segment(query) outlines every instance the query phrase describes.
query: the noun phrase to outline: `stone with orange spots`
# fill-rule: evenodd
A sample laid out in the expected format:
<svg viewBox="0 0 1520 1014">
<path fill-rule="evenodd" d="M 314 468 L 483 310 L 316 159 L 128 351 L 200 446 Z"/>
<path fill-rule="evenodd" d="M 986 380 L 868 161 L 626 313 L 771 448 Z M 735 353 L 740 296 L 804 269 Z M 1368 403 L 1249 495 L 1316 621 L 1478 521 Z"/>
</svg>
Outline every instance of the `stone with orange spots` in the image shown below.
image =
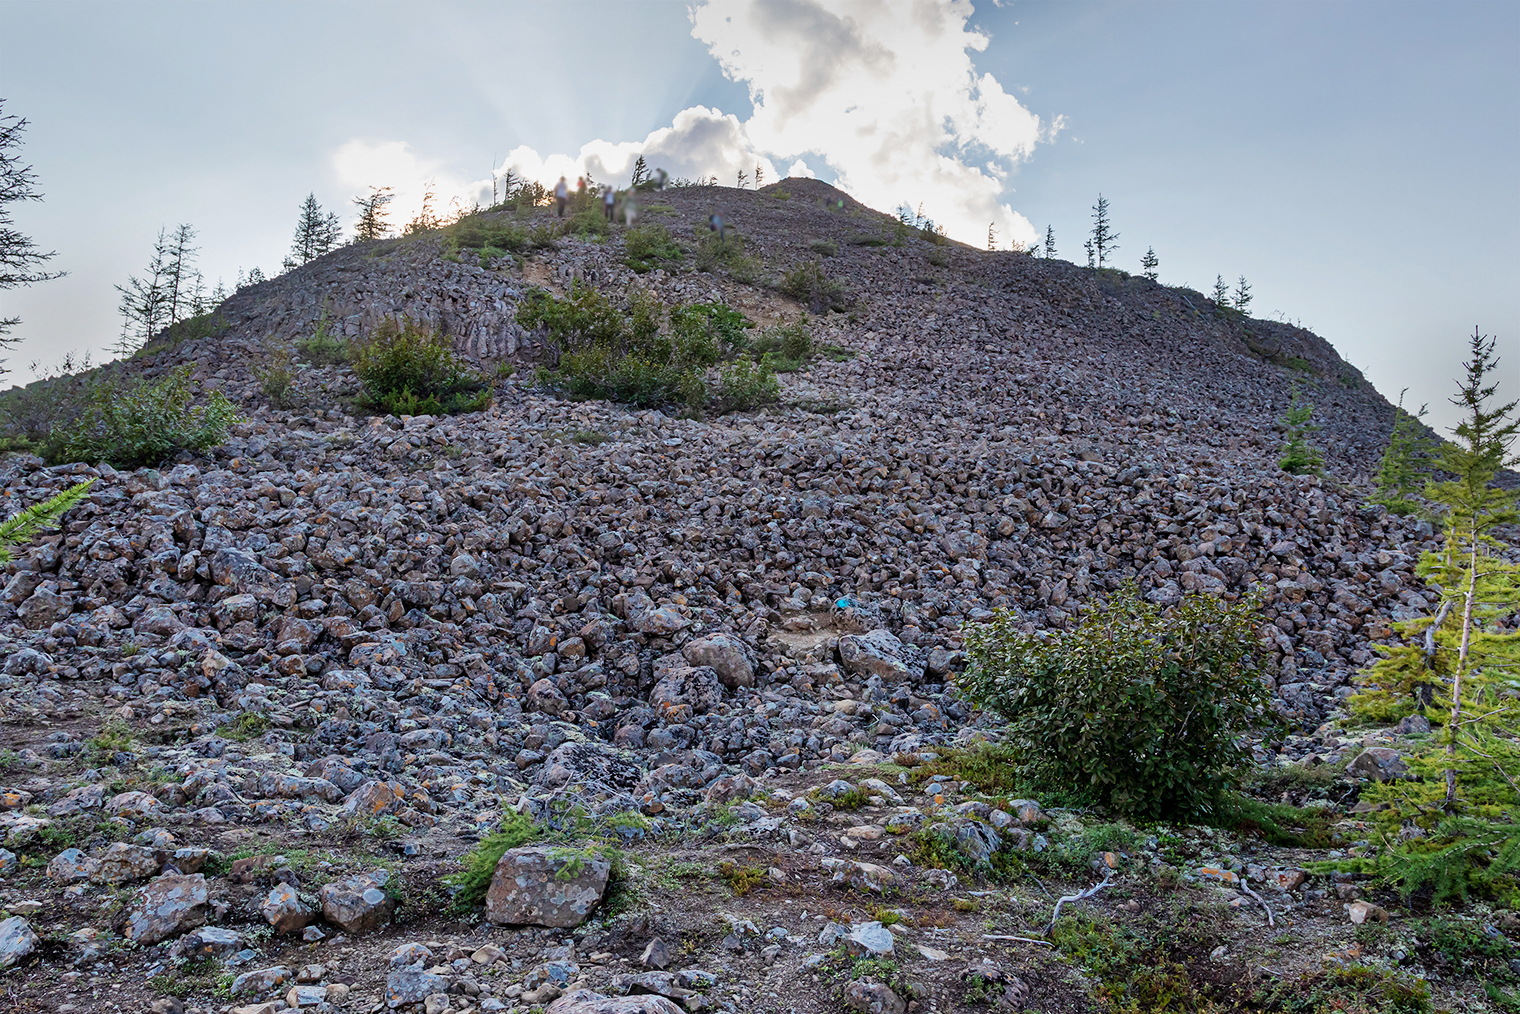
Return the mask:
<svg viewBox="0 0 1520 1014">
<path fill-rule="evenodd" d="M 400 783 L 373 779 L 363 783 L 346 797 L 341 808 L 344 813 L 368 816 L 378 816 L 396 813 L 408 805 L 404 788 Z"/>
</svg>

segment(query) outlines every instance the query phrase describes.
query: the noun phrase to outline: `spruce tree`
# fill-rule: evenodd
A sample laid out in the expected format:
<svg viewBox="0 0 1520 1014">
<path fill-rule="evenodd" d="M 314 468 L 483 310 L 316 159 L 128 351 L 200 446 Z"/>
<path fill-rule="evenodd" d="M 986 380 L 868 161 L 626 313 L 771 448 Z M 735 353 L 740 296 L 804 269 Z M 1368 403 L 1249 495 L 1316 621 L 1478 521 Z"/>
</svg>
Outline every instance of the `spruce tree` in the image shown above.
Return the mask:
<svg viewBox="0 0 1520 1014">
<path fill-rule="evenodd" d="M 1240 275 L 1233 299 L 1233 309 L 1243 316 L 1248 315 L 1249 306 L 1253 298 L 1250 286 L 1245 277 Z"/>
<path fill-rule="evenodd" d="M 1231 308 L 1229 290 L 1221 275 L 1217 275 L 1215 285 L 1211 295 L 1212 300 L 1218 310 L 1227 313 Z"/>
<path fill-rule="evenodd" d="M 1309 442 L 1309 435 L 1320 428 L 1312 422 L 1313 404 L 1303 398 L 1298 385 L 1293 385 L 1289 409 L 1280 421 L 1286 427 L 1286 440 L 1279 465 L 1283 470 L 1295 475 L 1310 474 L 1320 474 L 1323 462 L 1323 452 Z"/>
<path fill-rule="evenodd" d="M 1047 230 L 1044 243 L 1044 255 L 1047 259 L 1052 258 L 1056 255 L 1056 250 L 1055 239 L 1053 231 L 1053 226 L 1047 224 Z"/>
<path fill-rule="evenodd" d="M 987 238 L 987 248 L 988 252 L 994 252 L 996 249 L 996 232 L 994 223 L 989 223 Z"/>
<path fill-rule="evenodd" d="M 757 163 L 754 173 L 754 181 L 755 189 L 760 189 L 763 184 L 764 174 L 762 165 Z"/>
<path fill-rule="evenodd" d="M 1095 250 L 1093 240 L 1089 237 L 1084 243 L 1084 247 L 1087 257 L 1087 267 L 1091 269 L 1095 266 Z"/>
<path fill-rule="evenodd" d="M 353 202 L 361 210 L 356 226 L 356 240 L 362 241 L 383 239 L 389 233 L 389 225 L 386 220 L 386 206 L 395 198 L 391 187 L 372 187 L 369 196 L 353 198 Z"/>
<path fill-rule="evenodd" d="M 1148 247 L 1146 254 L 1143 257 L 1141 263 L 1143 275 L 1148 279 L 1154 281 L 1158 280 L 1158 274 L 1159 260 L 1152 247 Z"/>
<path fill-rule="evenodd" d="M 1119 234 L 1113 231 L 1109 213 L 1109 203 L 1100 193 L 1098 201 L 1093 207 L 1093 222 L 1092 243 L 1098 268 L 1104 266 L 1107 260 L 1111 260 L 1113 252 L 1118 249 Z"/>
<path fill-rule="evenodd" d="M 737 187 L 742 189 L 746 186 L 748 179 L 747 175 L 743 169 L 737 170 Z"/>
<path fill-rule="evenodd" d="M 167 276 L 171 241 L 162 227 L 154 244 L 153 252 L 143 278 L 130 275 L 127 284 L 114 286 L 120 295 L 118 310 L 123 319 L 122 331 L 112 351 L 120 357 L 130 356 L 143 347 L 145 343 L 170 323 Z"/>
<path fill-rule="evenodd" d="M 190 225 L 181 223 L 170 236 L 164 261 L 164 284 L 169 326 L 194 315 L 193 291 L 199 274 L 194 267 L 194 260 L 200 249 L 192 245 L 196 234 Z"/>
<path fill-rule="evenodd" d="M 1430 457 L 1433 447 L 1421 421 L 1427 410 L 1423 405 L 1414 415 L 1403 409 L 1401 393 L 1392 432 L 1375 474 L 1376 490 L 1370 499 L 1399 515 L 1407 515 L 1421 510 L 1421 503 L 1414 497 L 1424 489 L 1430 469 Z"/>
<path fill-rule="evenodd" d="M 313 192 L 309 194 L 299 209 L 297 224 L 290 253 L 281 265 L 287 270 L 302 265 L 335 249 L 341 236 L 341 222 L 335 213 L 324 213 Z"/>
<path fill-rule="evenodd" d="M 32 166 L 23 163 L 20 158 L 21 136 L 29 123 L 25 118 L 4 114 L 4 99 L 0 99 L 0 291 L 34 284 L 62 277 L 63 272 L 43 270 L 43 265 L 55 256 L 57 252 L 41 250 L 33 240 L 14 228 L 10 204 L 28 201 L 40 201 L 44 195 L 36 189 L 36 175 Z M 18 340 L 9 334 L 21 320 L 15 317 L 2 317 L 0 321 L 0 348 L 11 345 Z M 0 366 L 0 376 L 7 372 Z"/>
<path fill-rule="evenodd" d="M 633 167 L 630 188 L 637 188 L 649 178 L 647 164 L 642 154 L 637 157 Z"/>
<path fill-rule="evenodd" d="M 1441 598 L 1434 615 L 1394 624 L 1408 641 L 1387 650 L 1366 674 L 1364 690 L 1348 701 L 1357 715 L 1387 721 L 1423 709 L 1440 730 L 1406 755 L 1412 779 L 1368 785 L 1362 799 L 1385 807 L 1377 813 L 1390 838 L 1376 871 L 1408 892 L 1433 887 L 1434 900 L 1465 895 L 1472 887 L 1500 890 L 1500 879 L 1520 876 L 1520 700 L 1520 633 L 1514 623 L 1520 604 L 1520 566 L 1504 559 L 1509 547 L 1495 536 L 1499 526 L 1520 523 L 1520 492 L 1494 485 L 1500 469 L 1520 463 L 1511 450 L 1520 430 L 1515 401 L 1495 405 L 1497 360 L 1493 341 L 1475 330 L 1455 404 L 1465 412 L 1453 442 L 1444 444 L 1434 458 L 1435 468 L 1452 478 L 1427 483 L 1425 497 L 1444 509 L 1443 544 L 1422 556 L 1415 571 Z"/>
</svg>

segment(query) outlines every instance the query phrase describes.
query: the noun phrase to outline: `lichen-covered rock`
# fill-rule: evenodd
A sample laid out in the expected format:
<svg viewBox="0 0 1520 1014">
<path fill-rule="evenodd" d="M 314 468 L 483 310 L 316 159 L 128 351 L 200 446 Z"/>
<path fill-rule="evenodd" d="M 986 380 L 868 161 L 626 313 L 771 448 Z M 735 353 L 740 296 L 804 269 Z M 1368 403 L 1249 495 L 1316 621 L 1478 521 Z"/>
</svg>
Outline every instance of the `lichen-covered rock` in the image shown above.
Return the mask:
<svg viewBox="0 0 1520 1014">
<path fill-rule="evenodd" d="M 121 842 L 117 842 L 110 845 L 95 863 L 94 868 L 88 875 L 92 882 L 113 885 L 152 876 L 158 872 L 161 866 L 153 849 Z"/>
<path fill-rule="evenodd" d="M 1397 750 L 1384 747 L 1369 747 L 1356 756 L 1347 766 L 1347 773 L 1353 776 L 1380 781 L 1388 781 L 1400 778 L 1408 774 L 1408 766 Z"/>
<path fill-rule="evenodd" d="M 373 932 L 388 923 L 395 910 L 395 900 L 385 890 L 390 878 L 389 870 L 379 870 L 372 873 L 356 875 L 324 885 L 319 891 L 324 919 L 350 933 Z"/>
<path fill-rule="evenodd" d="M 900 639 L 887 630 L 874 630 L 867 633 L 845 635 L 839 639 L 840 662 L 847 672 L 863 677 L 877 676 L 886 681 L 895 682 L 920 679 L 924 672 L 922 664 L 914 661 Z"/>
<path fill-rule="evenodd" d="M 546 1014 L 683 1014 L 683 1009 L 671 1000 L 655 995 L 639 995 L 613 998 L 588 990 L 576 990 L 557 999 L 546 1008 Z"/>
<path fill-rule="evenodd" d="M 277 933 L 283 934 L 297 932 L 306 926 L 314 918 L 314 912 L 300 897 L 298 891 L 288 884 L 282 883 L 276 885 L 269 891 L 259 909 L 261 914 Z"/>
<path fill-rule="evenodd" d="M 669 712 L 685 707 L 689 714 L 705 714 L 718 707 L 722 699 L 723 684 L 713 668 L 706 666 L 694 667 L 678 667 L 667 672 L 656 684 L 650 693 L 649 704 L 660 712 Z"/>
<path fill-rule="evenodd" d="M 531 846 L 506 851 L 497 866 L 485 901 L 488 921 L 501 925 L 532 925 L 557 928 L 575 927 L 585 921 L 604 895 L 612 864 L 600 857 L 562 848 Z"/>
<path fill-rule="evenodd" d="M 719 633 L 695 639 L 687 643 L 682 650 L 683 655 L 693 667 L 711 667 L 725 686 L 731 689 L 754 686 L 756 682 L 753 664 L 748 649 L 738 637 L 728 633 Z"/>
<path fill-rule="evenodd" d="M 169 875 L 158 878 L 140 889 L 128 909 L 125 935 L 134 942 L 147 945 L 178 935 L 204 922 L 208 895 L 204 876 L 200 874 L 187 875 Z"/>
<path fill-rule="evenodd" d="M 13 916 L 0 922 L 0 969 L 8 968 L 30 956 L 40 944 L 40 939 L 23 917 Z"/>
<path fill-rule="evenodd" d="M 845 986 L 843 997 L 846 1006 L 862 1014 L 906 1014 L 908 1004 L 886 985 L 868 981 L 852 981 Z"/>
</svg>

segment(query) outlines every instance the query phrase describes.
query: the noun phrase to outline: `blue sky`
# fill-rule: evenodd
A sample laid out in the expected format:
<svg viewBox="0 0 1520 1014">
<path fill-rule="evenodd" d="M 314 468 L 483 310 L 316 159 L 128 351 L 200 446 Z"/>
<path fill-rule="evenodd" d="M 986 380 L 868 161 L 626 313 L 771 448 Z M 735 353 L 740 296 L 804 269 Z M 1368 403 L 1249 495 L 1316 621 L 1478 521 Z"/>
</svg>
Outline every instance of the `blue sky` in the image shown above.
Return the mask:
<svg viewBox="0 0 1520 1014">
<path fill-rule="evenodd" d="M 48 199 L 17 211 L 18 222 L 71 276 L 0 297 L 0 310 L 23 317 L 11 379 L 27 381 L 26 363 L 111 345 L 118 329 L 112 285 L 141 269 L 159 226 L 189 221 L 200 231 L 202 269 L 231 283 L 239 268 L 277 269 L 305 193 L 342 212 L 368 182 L 397 187 L 404 207 L 430 178 L 464 199 L 506 163 L 544 173 L 584 161 L 612 173 L 642 148 L 679 171 L 729 171 L 751 159 L 845 183 L 870 204 L 912 200 L 974 242 L 994 219 L 1004 240 L 1055 228 L 1060 256 L 1078 260 L 1096 194 L 1109 198 L 1121 240 L 1117 265 L 1134 270 L 1148 245 L 1160 255 L 1162 280 L 1207 289 L 1217 274 L 1251 280 L 1258 316 L 1282 314 L 1320 332 L 1392 398 L 1404 387 L 1442 423 L 1467 335 L 1475 324 L 1501 339 L 1504 391 L 1520 397 L 1520 197 L 1515 169 L 1520 141 L 1520 3 L 1035 3 L 892 6 L 880 4 L 682 4 L 9 3 L 5 6 L 7 49 L 0 80 L 8 111 L 31 119 L 26 150 Z"/>
</svg>

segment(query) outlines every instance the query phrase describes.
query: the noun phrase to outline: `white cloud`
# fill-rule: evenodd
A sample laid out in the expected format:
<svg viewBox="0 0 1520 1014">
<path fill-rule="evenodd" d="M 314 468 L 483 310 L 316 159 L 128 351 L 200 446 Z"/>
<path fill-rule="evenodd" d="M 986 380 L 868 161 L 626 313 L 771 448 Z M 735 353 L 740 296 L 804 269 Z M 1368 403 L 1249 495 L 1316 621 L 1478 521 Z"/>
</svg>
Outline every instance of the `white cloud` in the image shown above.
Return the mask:
<svg viewBox="0 0 1520 1014">
<path fill-rule="evenodd" d="M 1032 242 L 1037 234 L 1029 222 L 1000 200 L 1007 172 L 1060 126 L 1042 124 L 990 74 L 977 74 L 970 54 L 986 49 L 988 37 L 967 27 L 972 8 L 966 0 L 788 0 L 709 0 L 692 10 L 693 34 L 708 45 L 729 78 L 747 84 L 756 109 L 744 126 L 755 147 L 781 158 L 817 151 L 837 175 L 840 186 L 868 205 L 888 210 L 902 201 L 919 203 L 956 238 L 977 243 L 992 221 L 1003 238 Z"/>
<path fill-rule="evenodd" d="M 771 160 L 755 150 L 737 116 L 697 105 L 677 113 L 671 127 L 654 130 L 643 141 L 614 143 L 598 140 L 585 144 L 576 156 L 560 154 L 541 156 L 533 149 L 523 145 L 509 152 L 501 166 L 551 187 L 562 175 L 573 182 L 583 171 L 589 171 L 596 182 L 616 182 L 626 185 L 637 157 L 642 153 L 650 169 L 664 168 L 670 176 L 695 178 L 716 174 L 721 182 L 732 186 L 740 169 L 752 178 L 757 164 L 762 167 L 766 180 L 775 181 L 779 175 Z"/>
<path fill-rule="evenodd" d="M 971 55 L 986 49 L 989 38 L 969 27 L 970 0 L 700 0 L 691 12 L 693 36 L 705 43 L 730 79 L 747 84 L 754 108 L 748 121 L 703 105 L 686 109 L 640 141 L 591 141 L 574 154 L 542 154 L 524 145 L 511 151 L 501 166 L 551 186 L 562 175 L 572 180 L 588 170 L 596 181 L 626 183 L 637 156 L 675 176 L 715 176 L 732 186 L 737 170 L 752 175 L 758 163 L 768 182 L 781 178 L 775 163 L 790 164 L 789 176 L 814 176 L 805 158 L 826 163 L 840 187 L 867 205 L 889 211 L 902 202 L 918 206 L 956 238 L 979 246 L 992 222 L 1001 241 L 1035 242 L 1037 231 L 1002 198 L 1014 166 L 1064 127 L 1060 117 L 1043 124 L 990 74 L 978 74 Z M 436 178 L 441 201 L 456 197 L 467 204 L 490 193 L 490 181 L 454 180 L 398 142 L 372 143 L 354 141 L 334 155 L 335 171 L 358 194 L 372 182 L 397 188 L 394 221 L 402 223 L 414 215 L 426 180 Z"/>
<path fill-rule="evenodd" d="M 447 172 L 442 161 L 423 158 L 411 151 L 407 143 L 399 141 L 374 142 L 354 139 L 344 144 L 332 155 L 332 167 L 336 181 L 357 196 L 368 195 L 371 186 L 392 187 L 395 197 L 388 207 L 388 219 L 394 232 L 400 232 L 420 211 L 426 191 L 431 184 L 434 192 L 433 209 L 435 214 L 448 215 L 456 207 L 467 208 L 476 202 L 489 203 L 490 181 L 468 181 Z M 351 204 L 345 211 L 355 212 Z"/>
</svg>

